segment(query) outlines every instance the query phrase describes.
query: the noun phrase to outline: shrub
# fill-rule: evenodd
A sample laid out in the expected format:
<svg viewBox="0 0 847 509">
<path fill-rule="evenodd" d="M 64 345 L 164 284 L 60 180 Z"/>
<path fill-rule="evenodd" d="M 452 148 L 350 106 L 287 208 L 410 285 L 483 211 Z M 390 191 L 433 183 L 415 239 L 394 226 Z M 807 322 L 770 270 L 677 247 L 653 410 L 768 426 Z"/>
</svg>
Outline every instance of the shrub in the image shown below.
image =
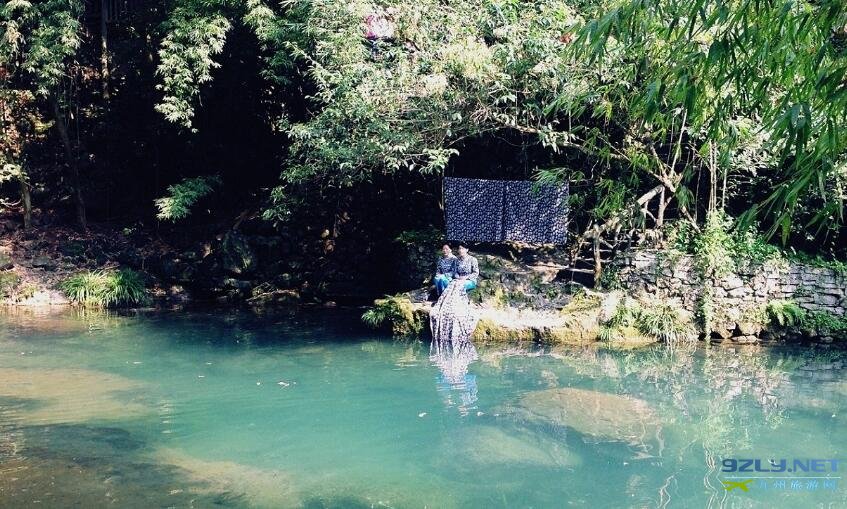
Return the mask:
<svg viewBox="0 0 847 509">
<path fill-rule="evenodd" d="M 138 273 L 129 269 L 119 270 L 99 270 L 83 272 L 72 276 L 61 283 L 60 287 L 71 301 L 82 306 L 107 307 L 117 307 L 143 304 L 148 300 L 142 278 Z"/>
<path fill-rule="evenodd" d="M 828 334 L 835 335 L 841 337 L 847 335 L 847 318 L 841 316 L 837 316 L 824 311 L 812 311 L 805 314 L 799 324 L 801 327 L 812 330 L 816 333 L 821 335 Z"/>
<path fill-rule="evenodd" d="M 211 193 L 215 187 L 221 183 L 220 176 L 204 176 L 185 179 L 179 183 L 168 186 L 168 195 L 155 200 L 155 204 L 158 210 L 157 215 L 158 219 L 173 221 L 185 218 L 190 214 L 190 208 L 202 198 Z"/>
<path fill-rule="evenodd" d="M 608 321 L 601 325 L 598 336 L 602 341 L 608 341 L 614 338 L 617 332 L 630 328 L 636 330 L 642 334 L 667 343 L 678 343 L 684 341 L 692 341 L 696 339 L 696 332 L 690 320 L 685 317 L 677 307 L 669 304 L 659 304 L 644 306 L 630 300 L 623 300 Z"/>
<path fill-rule="evenodd" d="M 602 304 L 602 300 L 600 296 L 593 293 L 590 294 L 583 289 L 581 287 L 572 297 L 568 303 L 562 308 L 561 312 L 565 314 L 591 310 L 600 308 Z"/>
<path fill-rule="evenodd" d="M 707 216 L 706 223 L 700 235 L 694 239 L 694 252 L 699 271 L 704 276 L 718 278 L 724 277 L 735 270 L 735 264 L 732 251 L 733 240 L 729 232 L 733 221 L 721 212 L 712 212 Z"/>
<path fill-rule="evenodd" d="M 639 331 L 646 335 L 651 336 L 668 343 L 676 343 L 684 341 L 690 341 L 696 339 L 696 334 L 690 321 L 683 317 L 679 309 L 669 304 L 659 304 L 643 308 L 637 315 L 635 324 Z"/>
</svg>

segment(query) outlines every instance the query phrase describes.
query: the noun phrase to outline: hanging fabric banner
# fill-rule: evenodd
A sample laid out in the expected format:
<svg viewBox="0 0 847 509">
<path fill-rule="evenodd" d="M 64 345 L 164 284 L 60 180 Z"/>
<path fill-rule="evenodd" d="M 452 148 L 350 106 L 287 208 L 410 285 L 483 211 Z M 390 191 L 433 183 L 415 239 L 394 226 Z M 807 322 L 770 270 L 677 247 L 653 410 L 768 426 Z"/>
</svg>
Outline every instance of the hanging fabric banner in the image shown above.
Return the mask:
<svg viewBox="0 0 847 509">
<path fill-rule="evenodd" d="M 455 240 L 469 240 L 485 242 L 495 242 L 503 240 L 503 209 L 504 181 L 458 178 L 444 178 L 444 198 L 446 213 L 447 238 Z"/>
<path fill-rule="evenodd" d="M 452 240 L 495 242 L 509 240 L 530 243 L 563 244 L 567 241 L 567 206 L 569 191 L 567 184 L 537 186 L 531 181 L 509 181 L 445 177 L 444 182 L 444 195 L 447 237 Z"/>
<path fill-rule="evenodd" d="M 519 241 L 529 243 L 564 244 L 567 239 L 567 219 L 568 185 L 559 186 L 547 185 L 534 188 L 535 184 L 529 181 L 506 181 L 504 192 L 504 240 Z"/>
</svg>

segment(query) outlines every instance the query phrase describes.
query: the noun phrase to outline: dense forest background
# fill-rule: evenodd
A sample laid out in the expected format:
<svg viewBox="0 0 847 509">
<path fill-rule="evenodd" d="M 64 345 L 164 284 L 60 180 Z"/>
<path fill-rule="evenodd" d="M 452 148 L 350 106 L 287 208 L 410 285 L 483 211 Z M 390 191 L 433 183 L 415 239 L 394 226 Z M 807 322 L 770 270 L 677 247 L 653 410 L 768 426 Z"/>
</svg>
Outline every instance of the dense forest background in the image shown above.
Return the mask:
<svg viewBox="0 0 847 509">
<path fill-rule="evenodd" d="M 834 258 L 845 256 L 844 200 L 847 99 L 847 6 L 841 1 L 572 0 L 371 1 L 292 0 L 7 0 L 0 10 L 0 204 L 8 229 L 73 224 L 79 228 L 144 229 L 158 235 L 198 238 L 237 228 L 245 221 L 262 222 L 262 230 L 326 252 L 389 253 L 383 246 L 398 239 L 433 239 L 442 226 L 441 181 L 442 175 L 569 181 L 571 188 L 571 259 L 585 262 L 599 279 L 602 262 L 624 245 L 676 243 L 695 247 L 724 238 L 774 244 L 797 253 Z"/>
</svg>

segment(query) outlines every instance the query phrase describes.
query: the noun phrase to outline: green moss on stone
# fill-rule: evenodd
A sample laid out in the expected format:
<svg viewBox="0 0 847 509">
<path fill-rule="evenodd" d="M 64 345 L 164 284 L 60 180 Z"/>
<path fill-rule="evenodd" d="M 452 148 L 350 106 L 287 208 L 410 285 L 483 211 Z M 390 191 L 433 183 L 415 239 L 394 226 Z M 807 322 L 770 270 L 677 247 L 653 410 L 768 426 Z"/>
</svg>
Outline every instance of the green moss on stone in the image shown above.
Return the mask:
<svg viewBox="0 0 847 509">
<path fill-rule="evenodd" d="M 389 296 L 383 299 L 378 299 L 374 302 L 374 306 L 362 315 L 362 321 L 376 329 L 388 325 L 395 336 L 408 336 L 419 335 L 424 329 L 424 313 L 417 312 L 412 302 L 406 296 Z"/>
</svg>

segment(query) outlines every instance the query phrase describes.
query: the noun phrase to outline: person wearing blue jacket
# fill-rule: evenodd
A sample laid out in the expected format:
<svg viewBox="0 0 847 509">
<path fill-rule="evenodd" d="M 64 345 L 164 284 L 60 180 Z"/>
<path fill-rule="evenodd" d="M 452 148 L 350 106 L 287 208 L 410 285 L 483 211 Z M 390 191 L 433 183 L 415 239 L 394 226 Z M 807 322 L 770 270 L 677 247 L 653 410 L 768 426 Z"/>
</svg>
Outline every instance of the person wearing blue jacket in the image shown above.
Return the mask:
<svg viewBox="0 0 847 509">
<path fill-rule="evenodd" d="M 437 294 L 440 295 L 449 284 L 454 276 L 454 266 L 456 259 L 449 244 L 445 243 L 442 247 L 442 252 L 443 256 L 438 259 L 436 266 L 436 273 L 434 279 Z"/>
</svg>

